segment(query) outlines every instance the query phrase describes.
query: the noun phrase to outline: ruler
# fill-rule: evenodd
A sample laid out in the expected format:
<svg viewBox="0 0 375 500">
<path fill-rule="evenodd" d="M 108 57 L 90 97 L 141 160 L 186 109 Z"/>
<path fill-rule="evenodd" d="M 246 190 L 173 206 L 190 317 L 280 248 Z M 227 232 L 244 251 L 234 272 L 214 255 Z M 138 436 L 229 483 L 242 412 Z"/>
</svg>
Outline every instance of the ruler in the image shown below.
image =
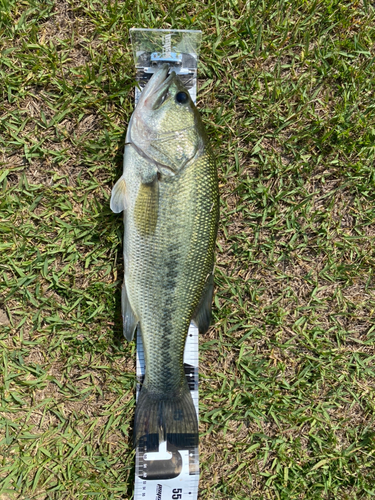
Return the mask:
<svg viewBox="0 0 375 500">
<path fill-rule="evenodd" d="M 134 500 L 197 500 L 199 479 L 199 460 L 198 447 L 195 443 L 190 446 L 187 444 L 184 449 L 178 449 L 165 442 L 158 443 L 154 449 L 147 449 L 146 444 L 141 441 L 136 449 Z M 194 104 L 196 100 L 197 80 L 197 65 L 201 40 L 201 31 L 191 30 L 162 30 L 140 29 L 130 29 L 138 86 L 135 89 L 135 103 L 136 105 L 144 87 L 160 65 L 167 63 L 176 74 L 190 94 Z M 185 374 L 198 418 L 198 328 L 191 322 L 187 336 L 184 353 L 184 364 Z M 137 332 L 137 362 L 136 366 L 137 382 L 137 389 L 136 394 L 137 400 L 145 373 L 144 353 L 141 335 Z"/>
<path fill-rule="evenodd" d="M 161 442 L 157 451 L 150 451 L 140 443 L 136 450 L 135 484 L 134 495 L 134 500 L 169 500 L 173 499 L 196 500 L 198 495 L 199 471 L 199 462 L 198 447 L 193 446 L 183 450 L 176 449 L 171 451 L 167 450 L 167 442 Z M 187 336 L 184 353 L 184 363 L 185 373 L 198 417 L 198 328 L 191 323 Z M 145 372 L 144 353 L 141 335 L 137 332 L 137 399 Z"/>
<path fill-rule="evenodd" d="M 197 84 L 197 67 L 202 35 L 201 30 L 161 30 L 132 28 L 130 30 L 136 74 L 136 78 L 138 85 L 135 89 L 135 103 L 136 105 L 144 87 L 152 76 L 156 69 L 161 65 L 166 63 L 170 66 L 170 71 L 174 71 L 184 86 L 188 91 L 194 103 L 196 102 Z"/>
</svg>

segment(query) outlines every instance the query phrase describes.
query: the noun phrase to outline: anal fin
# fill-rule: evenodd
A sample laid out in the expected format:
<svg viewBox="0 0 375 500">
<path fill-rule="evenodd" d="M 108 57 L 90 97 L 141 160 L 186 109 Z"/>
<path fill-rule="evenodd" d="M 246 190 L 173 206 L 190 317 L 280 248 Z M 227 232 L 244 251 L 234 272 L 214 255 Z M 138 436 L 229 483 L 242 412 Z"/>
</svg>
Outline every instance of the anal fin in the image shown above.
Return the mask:
<svg viewBox="0 0 375 500">
<path fill-rule="evenodd" d="M 213 271 L 208 277 L 206 281 L 200 301 L 193 315 L 193 321 L 199 329 L 199 333 L 203 334 L 206 333 L 209 328 L 211 320 L 211 314 L 213 293 L 214 283 Z"/>
<path fill-rule="evenodd" d="M 131 307 L 127 294 L 126 287 L 124 282 L 122 286 L 121 300 L 123 323 L 123 331 L 125 338 L 129 341 L 133 340 L 135 330 L 137 326 L 138 320 L 135 315 Z"/>
</svg>

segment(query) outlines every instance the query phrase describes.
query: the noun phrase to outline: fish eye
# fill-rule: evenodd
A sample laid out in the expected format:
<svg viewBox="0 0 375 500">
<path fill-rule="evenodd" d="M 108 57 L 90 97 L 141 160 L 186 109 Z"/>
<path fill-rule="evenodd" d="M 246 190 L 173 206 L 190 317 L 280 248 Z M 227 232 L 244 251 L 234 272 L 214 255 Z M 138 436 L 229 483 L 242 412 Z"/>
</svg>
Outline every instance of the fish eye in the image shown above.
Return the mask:
<svg viewBox="0 0 375 500">
<path fill-rule="evenodd" d="M 181 104 L 185 104 L 188 102 L 189 98 L 187 93 L 183 91 L 181 91 L 177 93 L 175 97 L 176 102 Z"/>
</svg>

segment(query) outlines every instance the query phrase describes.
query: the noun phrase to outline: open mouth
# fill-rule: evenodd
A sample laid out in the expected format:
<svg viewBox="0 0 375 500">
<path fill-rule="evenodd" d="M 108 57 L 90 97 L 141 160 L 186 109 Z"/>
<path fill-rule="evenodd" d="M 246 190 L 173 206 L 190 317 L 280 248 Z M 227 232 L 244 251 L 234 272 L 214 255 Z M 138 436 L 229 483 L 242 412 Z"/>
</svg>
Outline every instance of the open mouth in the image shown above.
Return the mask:
<svg viewBox="0 0 375 500">
<path fill-rule="evenodd" d="M 155 104 L 154 103 L 153 109 L 159 109 L 170 97 L 169 89 L 167 89 L 167 90 L 164 94 L 160 96 Z"/>
<path fill-rule="evenodd" d="M 160 84 L 158 88 L 156 88 L 152 96 L 152 100 L 154 101 L 152 105 L 152 110 L 158 109 L 167 101 L 168 101 L 171 96 L 169 92 L 170 86 L 175 80 L 176 75 L 173 70 L 170 75 L 165 77 L 167 78 Z"/>
</svg>

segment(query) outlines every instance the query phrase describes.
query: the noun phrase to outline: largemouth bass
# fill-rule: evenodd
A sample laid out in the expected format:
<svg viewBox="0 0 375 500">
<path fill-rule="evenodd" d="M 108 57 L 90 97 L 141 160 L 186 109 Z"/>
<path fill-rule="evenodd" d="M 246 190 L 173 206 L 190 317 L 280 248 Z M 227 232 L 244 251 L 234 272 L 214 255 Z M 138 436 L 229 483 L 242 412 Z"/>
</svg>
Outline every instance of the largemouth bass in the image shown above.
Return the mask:
<svg viewBox="0 0 375 500">
<path fill-rule="evenodd" d="M 219 210 L 217 172 L 200 116 L 187 91 L 173 72 L 168 76 L 168 64 L 157 70 L 144 89 L 129 124 L 126 137 L 123 174 L 112 189 L 111 208 L 116 214 L 124 210 L 124 281 L 122 289 L 122 309 L 124 336 L 131 341 L 136 328 L 140 329 L 144 348 L 146 372 L 137 403 L 134 428 L 134 442 L 136 447 L 141 440 L 149 449 L 164 441 L 181 449 L 198 444 L 198 424 L 194 406 L 185 377 L 183 363 L 183 352 L 190 321 L 194 321 L 202 333 L 209 328 L 212 303 L 214 251 Z"/>
</svg>

